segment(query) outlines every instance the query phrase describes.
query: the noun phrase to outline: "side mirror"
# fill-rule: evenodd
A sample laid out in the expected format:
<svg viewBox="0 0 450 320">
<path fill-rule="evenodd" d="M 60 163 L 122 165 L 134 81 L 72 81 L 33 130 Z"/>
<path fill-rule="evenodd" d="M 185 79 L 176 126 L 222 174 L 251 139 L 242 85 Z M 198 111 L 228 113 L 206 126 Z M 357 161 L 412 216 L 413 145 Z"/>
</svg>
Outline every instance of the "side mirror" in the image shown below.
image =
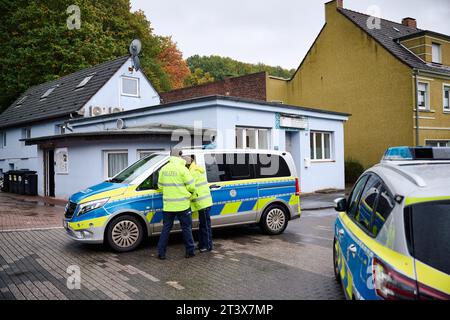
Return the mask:
<svg viewBox="0 0 450 320">
<path fill-rule="evenodd" d="M 334 200 L 335 210 L 339 212 L 346 212 L 348 208 L 347 203 L 347 202 L 346 198 L 338 198 Z"/>
</svg>

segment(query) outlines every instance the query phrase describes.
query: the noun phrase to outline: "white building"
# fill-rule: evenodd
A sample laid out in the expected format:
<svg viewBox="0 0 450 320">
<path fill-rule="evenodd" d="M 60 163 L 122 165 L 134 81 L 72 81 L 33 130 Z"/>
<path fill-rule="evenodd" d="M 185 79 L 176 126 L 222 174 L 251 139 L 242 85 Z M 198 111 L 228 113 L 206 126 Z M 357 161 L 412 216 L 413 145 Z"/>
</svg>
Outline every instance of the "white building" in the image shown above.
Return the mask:
<svg viewBox="0 0 450 320">
<path fill-rule="evenodd" d="M 0 126 L 6 134 L 7 140 L 6 146 L 0 150 L 0 167 L 4 172 L 10 169 L 31 169 L 37 171 L 39 176 L 38 187 L 39 194 L 61 198 L 67 198 L 72 194 L 107 179 L 142 157 L 154 151 L 167 150 L 180 142 L 173 130 L 184 129 L 184 143 L 193 138 L 186 146 L 199 146 L 208 144 L 214 135 L 216 147 L 222 149 L 237 148 L 270 149 L 292 152 L 303 192 L 310 192 L 330 188 L 343 189 L 345 185 L 344 172 L 344 142 L 343 125 L 350 115 L 340 113 L 223 96 L 211 96 L 160 105 L 157 93 L 142 73 L 129 71 L 130 61 L 125 58 L 121 65 L 95 89 L 89 90 L 90 97 L 70 108 L 74 102 L 79 102 L 81 94 L 69 96 L 52 104 L 51 112 L 44 108 L 44 114 L 36 112 L 28 118 L 27 122 L 20 121 L 21 107 L 17 107 L 19 100 L 0 116 Z M 60 79 L 67 92 L 72 92 L 80 82 L 92 73 L 84 71 L 72 81 L 62 80 L 72 75 Z M 29 90 L 27 95 L 40 102 L 44 89 L 36 90 L 39 86 Z M 66 113 L 58 118 L 57 108 L 62 104 Z M 101 114 L 93 113 L 95 105 L 101 107 Z M 46 99 L 50 100 L 60 87 L 56 88 Z M 117 113 L 109 108 L 125 108 Z M 31 128 L 31 135 L 25 132 L 24 128 Z M 85 85 L 96 79 L 94 75 Z M 45 83 L 44 88 L 53 87 Z M 23 107 L 28 98 L 21 102 Z"/>
</svg>

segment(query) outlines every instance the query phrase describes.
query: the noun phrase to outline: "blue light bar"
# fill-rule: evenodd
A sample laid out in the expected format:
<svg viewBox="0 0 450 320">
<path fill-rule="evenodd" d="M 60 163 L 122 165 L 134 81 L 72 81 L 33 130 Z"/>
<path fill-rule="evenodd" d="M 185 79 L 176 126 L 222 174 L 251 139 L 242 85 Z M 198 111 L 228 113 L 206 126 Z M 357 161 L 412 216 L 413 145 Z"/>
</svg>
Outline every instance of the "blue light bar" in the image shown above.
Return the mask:
<svg viewBox="0 0 450 320">
<path fill-rule="evenodd" d="M 387 149 L 382 159 L 382 160 L 397 161 L 420 160 L 450 160 L 450 148 L 446 147 L 442 148 L 432 147 L 392 147 Z"/>
<path fill-rule="evenodd" d="M 413 160 L 413 156 L 411 152 L 411 148 L 409 147 L 392 147 L 388 149 L 387 149 L 383 157 L 383 160 Z"/>
</svg>

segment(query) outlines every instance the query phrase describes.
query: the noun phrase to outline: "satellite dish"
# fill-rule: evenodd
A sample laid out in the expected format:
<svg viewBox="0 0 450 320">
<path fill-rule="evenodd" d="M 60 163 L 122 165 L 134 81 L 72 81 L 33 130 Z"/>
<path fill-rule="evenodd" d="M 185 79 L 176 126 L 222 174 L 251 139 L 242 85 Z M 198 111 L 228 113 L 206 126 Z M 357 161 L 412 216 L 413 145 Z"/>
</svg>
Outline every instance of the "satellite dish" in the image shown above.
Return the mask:
<svg viewBox="0 0 450 320">
<path fill-rule="evenodd" d="M 125 124 L 124 120 L 119 118 L 120 119 L 117 119 L 116 125 L 118 130 L 121 130 L 125 128 Z"/>
<path fill-rule="evenodd" d="M 142 44 L 140 40 L 138 39 L 134 39 L 131 43 L 129 49 L 130 54 L 134 57 L 134 56 L 138 56 L 142 48 Z"/>
</svg>

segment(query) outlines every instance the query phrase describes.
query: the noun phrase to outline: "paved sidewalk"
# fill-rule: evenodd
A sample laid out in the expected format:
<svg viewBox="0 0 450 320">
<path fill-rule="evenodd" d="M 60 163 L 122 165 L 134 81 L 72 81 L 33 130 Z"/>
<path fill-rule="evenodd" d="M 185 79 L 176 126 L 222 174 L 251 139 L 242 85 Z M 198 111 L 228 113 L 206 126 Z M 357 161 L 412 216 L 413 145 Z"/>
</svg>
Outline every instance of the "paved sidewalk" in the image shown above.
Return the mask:
<svg viewBox="0 0 450 320">
<path fill-rule="evenodd" d="M 300 195 L 301 205 L 302 210 L 319 210 L 326 209 L 334 207 L 334 199 L 346 196 L 345 195 L 345 191 L 338 191 L 340 192 L 326 193 L 316 193 L 306 194 Z"/>
<path fill-rule="evenodd" d="M 45 198 L 39 197 L 22 196 L 13 194 L 0 192 L 0 231 L 5 231 L 23 229 L 31 229 L 50 228 L 61 227 L 64 210 L 63 202 L 59 200 L 49 200 Z"/>
</svg>

